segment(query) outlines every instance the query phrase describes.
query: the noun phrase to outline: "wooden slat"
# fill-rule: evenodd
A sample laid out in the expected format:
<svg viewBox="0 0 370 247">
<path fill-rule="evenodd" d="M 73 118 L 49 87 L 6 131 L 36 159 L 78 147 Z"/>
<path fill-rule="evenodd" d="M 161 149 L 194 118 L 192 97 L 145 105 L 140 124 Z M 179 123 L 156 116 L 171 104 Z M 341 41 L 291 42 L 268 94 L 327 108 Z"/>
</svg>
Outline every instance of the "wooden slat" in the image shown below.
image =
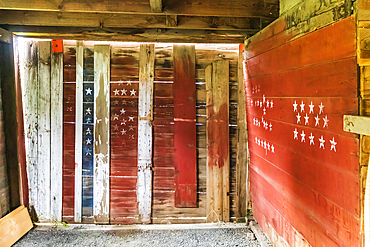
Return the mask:
<svg viewBox="0 0 370 247">
<path fill-rule="evenodd" d="M 150 8 L 152 13 L 161 13 L 163 8 L 163 5 L 162 0 L 150 0 Z"/>
<path fill-rule="evenodd" d="M 139 93 L 139 112 L 138 135 L 138 167 L 137 190 L 137 197 L 139 212 L 139 220 L 144 223 L 151 223 L 152 186 L 152 131 L 153 109 L 153 99 L 154 63 L 155 53 L 153 44 L 148 45 L 141 45 L 140 48 Z"/>
<path fill-rule="evenodd" d="M 201 16 L 253 16 L 278 17 L 279 13 L 278 12 L 279 4 L 277 0 L 273 0 L 263 4 L 264 8 L 261 8 L 261 3 L 257 0 L 249 1 L 248 4 L 241 0 L 234 1 L 231 3 L 226 4 L 221 0 L 205 0 L 200 4 L 193 0 L 182 1 L 180 4 L 177 0 L 166 1 L 163 14 L 181 14 Z M 26 3 L 20 0 L 16 0 L 11 2 L 4 0 L 0 1 L 0 9 L 36 10 L 42 10 L 64 12 L 69 12 L 73 11 L 78 12 L 90 12 L 113 13 L 134 13 L 149 14 L 151 13 L 150 2 L 146 0 L 141 0 L 133 2 L 131 0 L 119 1 L 119 2 L 111 0 L 102 2 L 94 1 L 94 4 L 88 3 L 82 0 L 70 2 L 52 2 L 45 0 L 31 0 Z"/>
<path fill-rule="evenodd" d="M 38 107 L 38 90 L 37 67 L 38 63 L 37 50 L 37 45 L 36 41 L 24 40 L 20 42 L 20 47 L 25 51 L 19 53 L 21 75 L 22 97 L 24 109 L 24 125 L 25 141 L 26 159 L 29 190 L 29 205 L 31 209 L 30 213 L 32 218 L 36 217 L 38 212 L 34 210 L 38 209 L 38 193 L 37 184 L 38 174 L 37 163 L 38 165 L 37 152 L 38 140 L 36 131 L 38 122 L 38 115 L 37 111 Z"/>
<path fill-rule="evenodd" d="M 343 115 L 343 130 L 346 131 L 353 133 L 365 135 L 370 135 L 370 117 L 360 116 Z"/>
<path fill-rule="evenodd" d="M 51 53 L 51 92 L 50 96 L 51 106 L 51 147 L 51 196 L 51 216 L 58 221 L 62 221 L 62 199 L 63 189 L 62 191 L 63 183 L 63 53 Z"/>
<path fill-rule="evenodd" d="M 75 176 L 74 205 L 74 222 L 81 222 L 82 212 L 82 157 L 83 149 L 82 151 L 83 125 L 83 95 L 84 91 L 83 86 L 83 41 L 78 41 L 76 51 L 76 109 L 75 138 Z"/>
<path fill-rule="evenodd" d="M 50 151 L 51 145 L 50 141 L 51 135 L 51 127 L 50 123 L 51 117 L 51 105 L 50 98 L 51 94 L 50 79 L 51 73 L 50 69 L 51 45 L 51 41 L 38 41 L 38 81 L 39 79 L 38 89 L 39 93 L 38 102 L 39 107 L 38 112 L 38 154 L 38 194 L 39 210 L 38 214 L 40 215 L 39 220 L 42 221 L 47 221 L 52 219 L 50 215 L 50 194 L 51 176 L 50 174 L 51 168 L 50 157 L 51 159 Z"/>
<path fill-rule="evenodd" d="M 109 146 L 110 136 L 110 45 L 94 45 L 94 101 L 95 105 L 94 110 L 94 191 L 94 199 L 93 197 L 94 205 L 94 223 L 109 223 L 109 194 L 110 150 Z"/>
<path fill-rule="evenodd" d="M 246 112 L 245 88 L 244 84 L 243 75 L 243 62 L 244 58 L 243 53 L 243 43 L 240 47 L 238 65 L 238 91 L 237 112 L 238 134 L 236 170 L 236 208 L 236 216 L 237 220 L 247 215 L 248 194 L 248 164 L 247 135 Z"/>
<path fill-rule="evenodd" d="M 195 45 L 174 45 L 173 50 L 174 97 L 174 133 L 175 163 L 176 170 L 175 185 L 175 207 L 197 207 L 197 173 L 196 150 L 196 96 L 195 73 Z"/>
<path fill-rule="evenodd" d="M 22 205 L 4 217 L 0 219 L 0 246 L 9 247 L 11 246 L 19 239 L 31 229 L 34 228 L 29 215 L 27 209 Z"/>
<path fill-rule="evenodd" d="M 211 71 L 209 66 L 206 70 L 207 74 L 206 79 L 209 79 L 206 83 L 207 89 L 207 167 L 207 178 L 212 177 L 213 183 L 207 186 L 207 194 L 210 193 L 209 201 L 207 203 L 208 208 L 212 203 L 212 195 L 213 197 L 213 209 L 207 209 L 209 215 L 213 221 L 212 213 L 216 215 L 216 219 L 221 220 L 226 222 L 229 221 L 229 136 L 229 61 L 223 60 L 212 62 L 212 76 L 208 75 Z M 212 82 L 208 82 L 210 78 Z"/>
</svg>

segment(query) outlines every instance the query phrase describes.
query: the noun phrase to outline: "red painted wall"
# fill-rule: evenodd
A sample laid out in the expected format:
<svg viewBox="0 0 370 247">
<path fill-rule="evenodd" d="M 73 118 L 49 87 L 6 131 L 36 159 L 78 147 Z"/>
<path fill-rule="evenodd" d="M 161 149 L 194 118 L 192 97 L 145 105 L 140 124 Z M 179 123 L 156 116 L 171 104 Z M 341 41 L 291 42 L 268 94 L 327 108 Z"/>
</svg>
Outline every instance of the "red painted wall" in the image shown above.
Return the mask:
<svg viewBox="0 0 370 247">
<path fill-rule="evenodd" d="M 267 35 L 259 40 L 253 40 L 246 46 L 245 79 L 250 156 L 250 173 L 251 193 L 254 216 L 265 232 L 269 223 L 278 234 L 286 239 L 290 245 L 295 246 L 294 231 L 298 231 L 312 246 L 360 246 L 359 158 L 358 157 L 359 147 L 358 136 L 342 131 L 342 114 L 358 115 L 357 84 L 356 39 L 355 19 L 350 17 L 334 24 L 294 40 L 289 39 L 289 32 L 272 33 L 273 26 L 264 31 Z M 271 46 L 272 39 L 277 45 Z"/>
</svg>

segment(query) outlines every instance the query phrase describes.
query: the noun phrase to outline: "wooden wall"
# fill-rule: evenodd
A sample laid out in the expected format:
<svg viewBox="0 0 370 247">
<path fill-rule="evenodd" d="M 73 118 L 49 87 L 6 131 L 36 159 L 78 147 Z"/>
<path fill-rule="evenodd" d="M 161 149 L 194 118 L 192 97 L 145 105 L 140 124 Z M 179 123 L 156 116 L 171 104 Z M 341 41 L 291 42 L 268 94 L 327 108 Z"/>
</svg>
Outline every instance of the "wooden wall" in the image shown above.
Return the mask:
<svg viewBox="0 0 370 247">
<path fill-rule="evenodd" d="M 356 40 L 356 25 L 354 16 L 345 18 L 333 19 L 318 27 L 327 26 L 316 31 L 294 27 L 290 28 L 289 18 L 285 15 L 257 35 L 246 41 L 245 64 L 245 77 L 247 100 L 247 112 L 250 155 L 250 172 L 251 192 L 254 216 L 262 228 L 270 237 L 275 244 L 286 241 L 292 246 L 361 246 L 360 221 L 359 140 L 357 135 L 347 133 L 342 130 L 342 114 L 358 115 Z M 332 25 L 326 26 L 330 22 L 337 22 Z"/>
<path fill-rule="evenodd" d="M 235 216 L 236 192 L 236 150 L 237 142 L 236 129 L 238 45 L 196 45 L 197 129 L 197 179 L 198 183 L 197 196 L 197 208 L 175 208 L 175 199 L 174 124 L 173 67 L 173 44 L 155 44 L 155 51 L 153 144 L 153 190 L 152 223 L 201 223 L 206 222 L 206 148 L 205 67 L 215 60 L 225 59 L 230 61 L 230 184 L 230 208 L 231 221 Z M 111 46 L 111 152 L 110 175 L 110 224 L 130 224 L 139 222 L 136 192 L 137 168 L 137 131 L 139 63 L 140 44 L 136 43 L 113 42 Z M 76 41 L 64 41 L 64 117 L 63 204 L 63 221 L 74 222 L 74 217 L 75 135 L 76 45 Z M 84 83 L 93 80 L 87 75 L 93 76 L 93 45 L 97 42 L 84 42 Z M 91 216 L 88 212 L 89 204 L 82 211 L 82 222 L 91 222 Z M 93 183 L 87 180 L 83 185 L 83 190 L 87 192 Z M 130 118 L 124 116 L 134 116 L 134 121 L 128 122 Z M 127 96 L 120 90 L 127 90 Z M 135 91 L 136 95 L 131 95 L 131 90 Z"/>
</svg>

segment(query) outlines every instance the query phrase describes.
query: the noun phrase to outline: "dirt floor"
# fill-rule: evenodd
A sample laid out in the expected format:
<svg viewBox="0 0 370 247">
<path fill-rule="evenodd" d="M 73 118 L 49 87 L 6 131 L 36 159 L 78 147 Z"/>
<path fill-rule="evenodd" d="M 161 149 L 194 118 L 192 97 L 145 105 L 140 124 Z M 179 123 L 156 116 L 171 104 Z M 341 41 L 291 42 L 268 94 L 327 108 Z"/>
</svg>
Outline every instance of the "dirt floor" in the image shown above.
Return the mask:
<svg viewBox="0 0 370 247">
<path fill-rule="evenodd" d="M 115 226 L 77 225 L 70 225 L 66 226 L 58 225 L 40 225 L 36 227 L 24 236 L 14 245 L 15 247 L 32 246 L 51 246 L 55 247 L 64 246 L 105 246 L 144 247 L 148 246 L 153 247 L 159 246 L 164 247 L 189 246 L 223 246 L 256 247 L 260 245 L 254 234 L 246 224 L 233 224 L 206 224 L 184 225 L 155 225 Z"/>
</svg>

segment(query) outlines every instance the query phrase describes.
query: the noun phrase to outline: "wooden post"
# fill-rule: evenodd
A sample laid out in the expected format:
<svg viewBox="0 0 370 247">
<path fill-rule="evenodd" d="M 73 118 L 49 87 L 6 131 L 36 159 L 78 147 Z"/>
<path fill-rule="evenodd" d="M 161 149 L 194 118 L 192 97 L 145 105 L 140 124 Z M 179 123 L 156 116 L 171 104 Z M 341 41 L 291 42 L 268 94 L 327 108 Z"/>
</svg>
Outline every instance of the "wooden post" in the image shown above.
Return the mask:
<svg viewBox="0 0 370 247">
<path fill-rule="evenodd" d="M 154 61 L 155 57 L 154 44 L 142 44 L 140 47 L 140 60 L 139 83 L 139 109 L 138 132 L 138 168 L 137 191 L 137 198 L 139 210 L 139 221 L 143 223 L 151 223 L 151 209 L 152 187 L 152 131 L 153 109 L 153 99 L 154 77 Z"/>
<path fill-rule="evenodd" d="M 196 142 L 196 96 L 195 73 L 195 45 L 174 45 L 173 50 L 173 55 L 174 95 L 174 138 L 175 156 L 174 154 L 176 172 L 175 183 L 175 207 L 197 207 L 197 165 Z"/>
<path fill-rule="evenodd" d="M 247 181 L 248 173 L 247 169 L 248 165 L 247 134 L 246 114 L 246 110 L 245 89 L 243 79 L 243 62 L 244 58 L 243 54 L 244 48 L 244 44 L 241 44 L 239 49 L 238 72 L 238 96 L 237 109 L 238 137 L 237 151 L 236 172 L 236 193 L 237 197 L 236 204 L 236 218 L 237 222 L 243 220 L 247 214 L 247 204 L 248 198 L 247 194 L 248 180 Z"/>
<path fill-rule="evenodd" d="M 229 62 L 225 60 L 212 62 L 212 66 L 207 66 L 206 71 L 207 109 L 207 181 L 207 208 L 207 216 L 210 221 L 218 220 L 229 221 L 229 134 Z"/>
<path fill-rule="evenodd" d="M 109 223 L 109 197 L 110 151 L 109 147 L 110 135 L 110 45 L 94 45 L 94 101 L 95 105 L 94 110 L 94 182 L 93 203 L 94 223 L 106 224 Z"/>
<path fill-rule="evenodd" d="M 50 65 L 51 49 L 51 41 L 38 41 L 38 92 L 39 90 L 38 99 L 38 146 L 37 150 L 38 160 L 38 195 L 37 200 L 39 205 L 39 209 L 37 212 L 40 221 L 48 221 L 52 219 L 50 212 L 50 184 L 51 178 L 50 172 L 51 168 L 50 163 L 51 132 L 50 125 L 51 118 L 50 114 L 51 110 L 50 99 L 50 83 L 51 69 Z"/>
<path fill-rule="evenodd" d="M 19 57 L 21 74 L 21 83 L 24 114 L 24 125 L 25 141 L 26 159 L 29 190 L 29 202 L 31 218 L 37 220 L 38 196 L 37 185 L 38 171 L 37 166 L 38 162 L 37 155 L 38 140 L 36 131 L 38 122 L 38 88 L 37 67 L 38 63 L 37 50 L 37 45 L 36 41 L 31 40 L 28 40 L 20 42 L 20 48 L 22 52 L 19 53 Z"/>
<path fill-rule="evenodd" d="M 51 215 L 55 220 L 60 221 L 62 220 L 62 194 L 63 172 L 63 52 L 51 52 L 51 91 L 50 95 L 51 107 L 51 147 Z"/>
<path fill-rule="evenodd" d="M 83 122 L 83 60 L 84 56 L 83 51 L 83 41 L 77 41 L 76 58 L 76 112 L 75 135 L 75 178 L 74 211 L 74 222 L 81 222 L 82 212 L 82 156 Z"/>
</svg>

